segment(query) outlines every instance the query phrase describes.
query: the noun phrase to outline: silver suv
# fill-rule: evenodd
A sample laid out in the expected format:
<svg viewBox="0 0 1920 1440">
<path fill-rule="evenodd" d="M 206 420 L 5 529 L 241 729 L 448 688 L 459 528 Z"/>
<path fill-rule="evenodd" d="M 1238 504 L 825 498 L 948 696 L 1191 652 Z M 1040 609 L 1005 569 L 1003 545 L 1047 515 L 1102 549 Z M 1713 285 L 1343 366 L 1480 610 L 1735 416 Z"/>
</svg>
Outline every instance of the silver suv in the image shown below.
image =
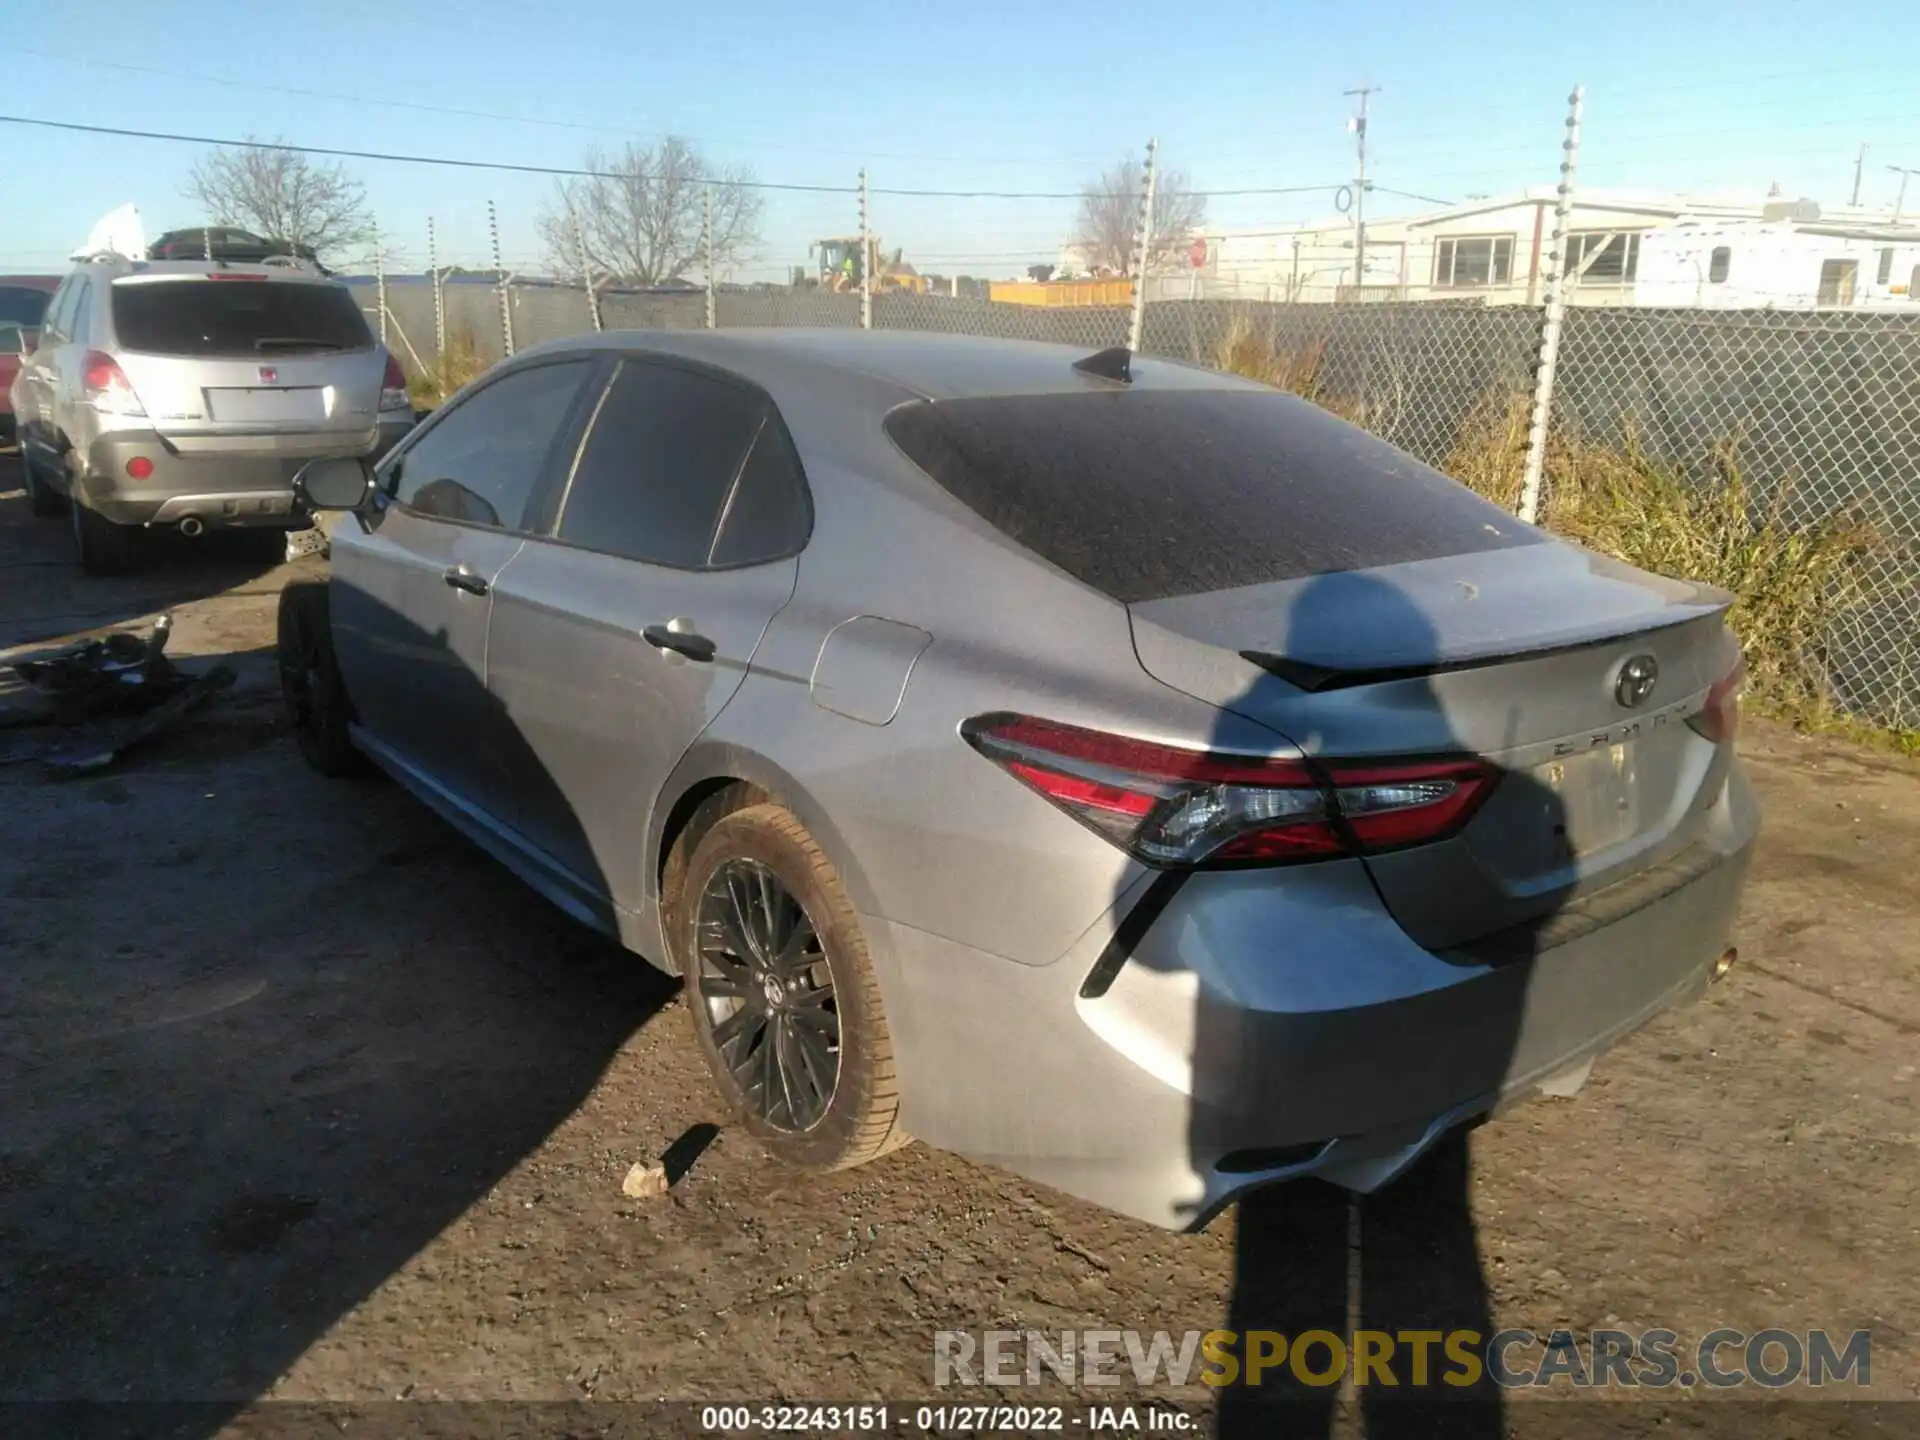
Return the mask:
<svg viewBox="0 0 1920 1440">
<path fill-rule="evenodd" d="M 63 281 L 13 385 L 26 485 L 36 514 L 51 515 L 69 507 L 79 562 L 90 573 L 116 572 L 135 560 L 143 529 L 170 526 L 191 537 L 214 527 L 284 530 L 306 524 L 290 482 L 311 457 L 381 455 L 414 424 L 405 377 L 392 357 L 375 339 L 350 290 L 304 263 L 147 262 L 115 256 L 81 263 Z"/>
</svg>

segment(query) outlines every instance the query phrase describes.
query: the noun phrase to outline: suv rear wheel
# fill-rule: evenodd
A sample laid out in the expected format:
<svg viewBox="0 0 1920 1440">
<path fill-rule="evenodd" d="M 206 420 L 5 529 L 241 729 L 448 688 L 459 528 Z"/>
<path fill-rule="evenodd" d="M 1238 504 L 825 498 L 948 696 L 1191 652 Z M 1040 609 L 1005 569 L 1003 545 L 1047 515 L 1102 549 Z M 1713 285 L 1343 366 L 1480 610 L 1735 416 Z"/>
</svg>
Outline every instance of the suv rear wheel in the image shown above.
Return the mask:
<svg viewBox="0 0 1920 1440">
<path fill-rule="evenodd" d="M 69 510 L 77 560 L 82 570 L 91 575 L 102 576 L 120 573 L 132 567 L 138 558 L 143 533 L 136 527 L 118 525 L 102 516 L 85 504 L 77 489 L 69 498 Z"/>
<path fill-rule="evenodd" d="M 702 838 L 688 863 L 673 945 L 683 960 L 689 1012 L 699 1048 L 722 1094 L 750 1132 L 779 1161 L 820 1170 L 848 1168 L 884 1154 L 909 1138 L 898 1122 L 898 1093 L 888 1027 L 854 906 L 828 860 L 794 815 L 777 804 L 763 803 L 724 815 Z"/>
</svg>

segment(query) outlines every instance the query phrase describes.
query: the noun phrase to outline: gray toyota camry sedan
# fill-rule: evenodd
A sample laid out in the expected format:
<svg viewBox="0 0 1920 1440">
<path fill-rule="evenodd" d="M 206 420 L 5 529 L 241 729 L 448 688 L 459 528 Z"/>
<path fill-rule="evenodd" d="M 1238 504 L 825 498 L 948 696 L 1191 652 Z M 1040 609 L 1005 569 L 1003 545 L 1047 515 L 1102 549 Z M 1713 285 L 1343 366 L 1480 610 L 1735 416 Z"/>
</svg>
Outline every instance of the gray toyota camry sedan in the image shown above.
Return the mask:
<svg viewBox="0 0 1920 1440">
<path fill-rule="evenodd" d="M 1743 669 L 1721 591 L 1637 571 L 1548 536 L 1311 403 L 1233 377 L 1156 359 L 960 337 L 796 330 L 595 334 L 525 352 L 466 389 L 382 462 L 316 460 L 299 482 L 308 505 L 340 510 L 329 581 L 289 587 L 279 620 L 283 684 L 301 750 L 328 774 L 373 762 L 562 908 L 685 981 L 694 1037 L 723 1096 L 776 1158 L 812 1168 L 856 1165 L 915 1137 L 1167 1226 L 1200 1226 L 1246 1189 L 1309 1174 L 1364 1192 L 1388 1182 L 1449 1131 L 1534 1093 L 1572 1094 L 1606 1046 L 1721 973 L 1758 817 L 1733 746 Z"/>
</svg>

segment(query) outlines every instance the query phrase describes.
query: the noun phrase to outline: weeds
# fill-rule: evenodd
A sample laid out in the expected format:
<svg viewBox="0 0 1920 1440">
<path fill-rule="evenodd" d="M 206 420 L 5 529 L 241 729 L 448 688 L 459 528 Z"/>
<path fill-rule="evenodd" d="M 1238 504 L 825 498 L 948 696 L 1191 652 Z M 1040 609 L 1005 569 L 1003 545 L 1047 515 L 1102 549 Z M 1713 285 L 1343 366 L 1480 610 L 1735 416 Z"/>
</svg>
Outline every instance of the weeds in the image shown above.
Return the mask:
<svg viewBox="0 0 1920 1440">
<path fill-rule="evenodd" d="M 409 390 L 416 406 L 422 409 L 432 409 L 489 367 L 480 357 L 472 332 L 464 328 L 458 328 L 448 335 L 444 353 L 440 356 L 437 372 L 428 371 L 410 363 L 410 357 L 402 361 L 408 380 Z"/>
</svg>

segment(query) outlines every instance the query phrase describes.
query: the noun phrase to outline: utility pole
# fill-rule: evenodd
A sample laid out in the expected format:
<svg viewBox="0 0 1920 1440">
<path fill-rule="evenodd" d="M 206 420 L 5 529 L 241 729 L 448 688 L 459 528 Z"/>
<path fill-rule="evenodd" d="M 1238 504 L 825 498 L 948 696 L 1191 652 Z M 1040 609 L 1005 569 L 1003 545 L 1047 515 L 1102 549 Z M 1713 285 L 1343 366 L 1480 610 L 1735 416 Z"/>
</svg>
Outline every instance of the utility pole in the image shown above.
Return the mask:
<svg viewBox="0 0 1920 1440">
<path fill-rule="evenodd" d="M 1370 95 L 1382 88 L 1368 83 L 1342 93 L 1348 96 L 1359 96 L 1358 115 L 1348 122 L 1356 137 L 1356 173 L 1353 201 L 1355 262 L 1354 299 L 1363 299 L 1362 289 L 1364 285 L 1366 162 L 1368 106 Z"/>
<path fill-rule="evenodd" d="M 1891 223 L 1898 223 L 1902 213 L 1909 178 L 1920 171 L 1914 167 L 1888 166 L 1889 170 L 1900 174 L 1901 178 L 1894 205 Z"/>
<path fill-rule="evenodd" d="M 1850 205 L 1855 208 L 1859 207 L 1864 164 L 1868 151 L 1868 145 L 1863 142 L 1859 148 L 1856 159 Z"/>
<path fill-rule="evenodd" d="M 1153 243 L 1153 219 L 1157 180 L 1157 137 L 1150 139 L 1147 150 L 1140 211 L 1136 230 L 1132 266 L 1134 276 L 1133 303 L 1129 328 L 1128 349 L 1135 354 L 1139 354 L 1143 342 L 1147 271 Z"/>
</svg>

